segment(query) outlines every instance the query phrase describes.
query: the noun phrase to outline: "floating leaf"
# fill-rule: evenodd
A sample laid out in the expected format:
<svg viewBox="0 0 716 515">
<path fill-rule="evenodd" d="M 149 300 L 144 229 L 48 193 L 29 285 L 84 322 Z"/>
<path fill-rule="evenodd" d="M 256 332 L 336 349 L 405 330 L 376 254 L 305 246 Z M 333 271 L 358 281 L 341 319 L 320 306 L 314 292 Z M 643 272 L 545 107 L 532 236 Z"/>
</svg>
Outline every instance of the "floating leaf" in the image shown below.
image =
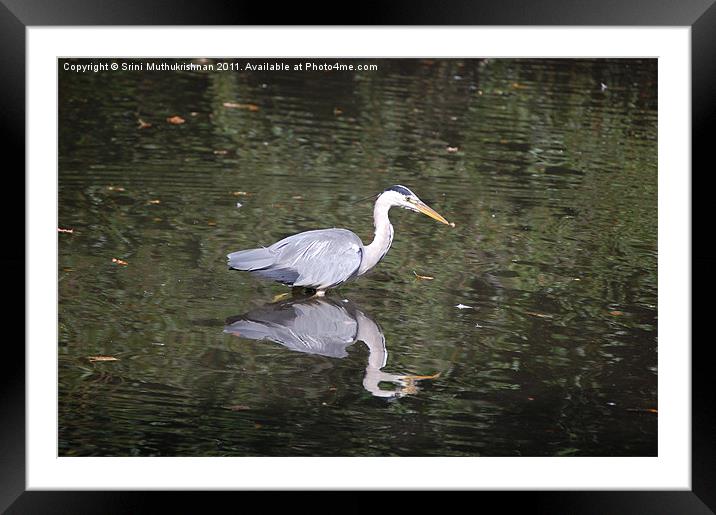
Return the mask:
<svg viewBox="0 0 716 515">
<path fill-rule="evenodd" d="M 525 311 L 526 314 L 542 318 L 552 318 L 552 315 L 541 313 L 529 311 Z"/>
<path fill-rule="evenodd" d="M 654 408 L 627 408 L 627 411 L 634 412 L 640 412 L 658 414 L 658 410 Z"/>
<path fill-rule="evenodd" d="M 223 105 L 224 107 L 229 108 L 244 109 L 253 112 L 259 111 L 259 107 L 255 104 L 238 103 L 228 102 L 224 102 Z"/>
<path fill-rule="evenodd" d="M 115 357 L 111 356 L 104 356 L 101 355 L 97 356 L 88 356 L 87 358 L 90 362 L 94 363 L 95 362 L 105 362 L 118 361 L 119 359 Z"/>
<path fill-rule="evenodd" d="M 437 372 L 437 373 L 430 375 L 407 375 L 399 376 L 400 381 L 401 380 L 417 380 L 436 379 L 440 377 L 441 376 L 441 372 Z"/>
<path fill-rule="evenodd" d="M 435 277 L 429 276 L 425 276 L 417 274 L 414 270 L 413 273 L 417 279 L 422 280 L 433 280 L 434 278 Z"/>
<path fill-rule="evenodd" d="M 248 410 L 251 408 L 249 406 L 245 405 L 232 405 L 230 406 L 224 406 L 224 408 L 233 411 L 243 411 Z"/>
<path fill-rule="evenodd" d="M 61 228 L 58 227 L 58 232 L 64 233 L 68 233 L 72 234 L 74 231 L 73 229 L 69 229 Z"/>
<path fill-rule="evenodd" d="M 461 304 L 456 305 L 455 307 L 459 309 L 474 309 L 473 307 L 466 305 L 459 303 Z"/>
<path fill-rule="evenodd" d="M 169 117 L 165 120 L 169 123 L 172 124 L 177 125 L 185 123 L 185 119 L 177 115 L 174 116 L 170 117 Z"/>
<path fill-rule="evenodd" d="M 125 266 L 128 265 L 128 262 L 122 260 L 117 258 L 112 258 L 112 262 L 117 264 Z"/>
<path fill-rule="evenodd" d="M 446 149 L 448 153 L 457 153 L 459 150 L 459 148 L 457 147 L 447 146 Z"/>
<path fill-rule="evenodd" d="M 150 123 L 146 122 L 140 118 L 140 119 L 137 120 L 138 125 L 138 129 L 143 129 L 151 127 L 153 125 Z"/>
</svg>

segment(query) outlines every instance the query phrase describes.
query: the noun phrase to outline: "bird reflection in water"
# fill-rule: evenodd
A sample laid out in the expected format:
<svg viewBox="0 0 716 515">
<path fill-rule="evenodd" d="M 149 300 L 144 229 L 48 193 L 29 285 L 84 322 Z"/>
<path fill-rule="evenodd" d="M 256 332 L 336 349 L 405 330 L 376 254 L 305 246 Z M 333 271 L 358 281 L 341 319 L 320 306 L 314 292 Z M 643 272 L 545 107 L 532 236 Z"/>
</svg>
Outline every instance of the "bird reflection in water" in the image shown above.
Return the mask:
<svg viewBox="0 0 716 515">
<path fill-rule="evenodd" d="M 336 358 L 348 356 L 346 348 L 357 341 L 365 342 L 369 351 L 368 362 L 363 380 L 363 387 L 374 396 L 389 398 L 410 395 L 418 392 L 417 381 L 437 378 L 440 373 L 428 376 L 414 375 L 398 375 L 382 371 L 388 356 L 384 334 L 379 326 L 353 303 L 346 300 L 335 300 L 323 297 L 309 297 L 268 304 L 244 314 L 228 319 L 224 332 L 251 340 L 270 340 L 294 351 Z M 392 390 L 380 389 L 380 382 L 390 382 L 397 386 Z"/>
</svg>

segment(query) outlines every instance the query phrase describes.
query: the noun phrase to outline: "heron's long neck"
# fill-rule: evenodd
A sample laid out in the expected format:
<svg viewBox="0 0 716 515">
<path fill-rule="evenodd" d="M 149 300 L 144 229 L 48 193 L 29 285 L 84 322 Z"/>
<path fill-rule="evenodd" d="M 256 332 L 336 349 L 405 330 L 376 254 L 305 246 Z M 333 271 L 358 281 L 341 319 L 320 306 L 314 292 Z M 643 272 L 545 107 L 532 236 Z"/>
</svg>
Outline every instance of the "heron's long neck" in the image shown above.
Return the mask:
<svg viewBox="0 0 716 515">
<path fill-rule="evenodd" d="M 402 382 L 403 376 L 381 371 L 387 362 L 388 354 L 386 343 L 383 333 L 376 323 L 359 311 L 355 314 L 358 325 L 356 340 L 364 342 L 369 350 L 368 362 L 363 380 L 363 387 L 373 395 L 377 397 L 389 398 L 399 396 L 403 394 Z M 393 382 L 398 388 L 390 390 L 384 390 L 380 388 L 380 384 L 384 382 Z"/>
<path fill-rule="evenodd" d="M 391 245 L 393 237 L 393 228 L 389 221 L 388 212 L 391 206 L 388 202 L 379 198 L 374 207 L 374 217 L 375 235 L 372 243 L 364 247 L 364 255 L 359 270 L 359 274 L 363 274 L 376 265 L 388 251 Z"/>
<path fill-rule="evenodd" d="M 358 331 L 356 339 L 365 343 L 369 350 L 368 363 L 363 380 L 363 387 L 373 395 L 379 397 L 392 397 L 396 396 L 396 390 L 383 390 L 379 387 L 381 382 L 386 382 L 396 380 L 398 376 L 382 372 L 381 368 L 386 365 L 387 359 L 387 350 L 384 336 L 382 332 L 375 322 L 367 317 L 359 311 L 356 315 L 356 320 L 358 323 Z"/>
</svg>

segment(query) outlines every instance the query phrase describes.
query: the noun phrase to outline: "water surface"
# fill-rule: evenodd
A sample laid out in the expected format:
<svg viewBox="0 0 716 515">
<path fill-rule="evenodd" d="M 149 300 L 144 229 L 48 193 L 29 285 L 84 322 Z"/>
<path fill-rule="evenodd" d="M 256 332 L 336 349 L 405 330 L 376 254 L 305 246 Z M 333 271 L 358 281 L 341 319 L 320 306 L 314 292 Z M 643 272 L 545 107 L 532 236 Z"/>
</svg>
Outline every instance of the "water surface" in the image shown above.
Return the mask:
<svg viewBox="0 0 716 515">
<path fill-rule="evenodd" d="M 60 456 L 654 456 L 657 451 L 657 82 L 655 60 L 374 60 L 374 72 L 59 72 L 59 227 L 73 232 L 59 232 L 59 451 Z M 390 211 L 396 234 L 391 251 L 372 273 L 333 292 L 324 304 L 284 299 L 283 308 L 268 304 L 287 288 L 226 269 L 227 252 L 268 244 L 301 230 L 331 227 L 351 228 L 368 244 L 372 236 L 372 203 L 356 201 L 395 184 L 404 184 L 456 225 L 454 229 L 402 209 Z M 284 329 L 300 326 L 298 341 L 287 336 L 261 341 L 226 329 L 251 314 L 278 318 Z M 435 376 L 431 379 L 395 379 L 399 376 Z M 99 355 L 115 361 L 91 361 Z"/>
</svg>

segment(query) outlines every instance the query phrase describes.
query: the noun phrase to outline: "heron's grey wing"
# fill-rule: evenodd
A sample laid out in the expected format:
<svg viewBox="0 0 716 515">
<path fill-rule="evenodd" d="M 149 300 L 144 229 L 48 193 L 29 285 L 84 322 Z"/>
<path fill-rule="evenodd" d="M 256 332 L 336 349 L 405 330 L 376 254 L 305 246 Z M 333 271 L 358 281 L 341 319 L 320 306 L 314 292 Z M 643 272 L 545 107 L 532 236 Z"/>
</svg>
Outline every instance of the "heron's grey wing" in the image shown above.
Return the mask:
<svg viewBox="0 0 716 515">
<path fill-rule="evenodd" d="M 270 250 L 279 255 L 272 266 L 266 270 L 279 269 L 284 275 L 293 272 L 297 275 L 293 281 L 293 286 L 323 289 L 336 286 L 348 280 L 356 275 L 362 259 L 363 246 L 359 237 L 350 231 L 343 229 L 326 229 L 300 233 L 284 239 L 271 246 Z"/>
<path fill-rule="evenodd" d="M 355 342 L 358 330 L 356 318 L 339 304 L 325 300 L 314 299 L 308 302 L 292 302 L 275 305 L 268 305 L 235 318 L 225 327 L 224 332 L 234 334 L 243 338 L 274 341 L 292 350 L 307 353 L 340 358 L 347 355 L 346 347 Z"/>
</svg>

